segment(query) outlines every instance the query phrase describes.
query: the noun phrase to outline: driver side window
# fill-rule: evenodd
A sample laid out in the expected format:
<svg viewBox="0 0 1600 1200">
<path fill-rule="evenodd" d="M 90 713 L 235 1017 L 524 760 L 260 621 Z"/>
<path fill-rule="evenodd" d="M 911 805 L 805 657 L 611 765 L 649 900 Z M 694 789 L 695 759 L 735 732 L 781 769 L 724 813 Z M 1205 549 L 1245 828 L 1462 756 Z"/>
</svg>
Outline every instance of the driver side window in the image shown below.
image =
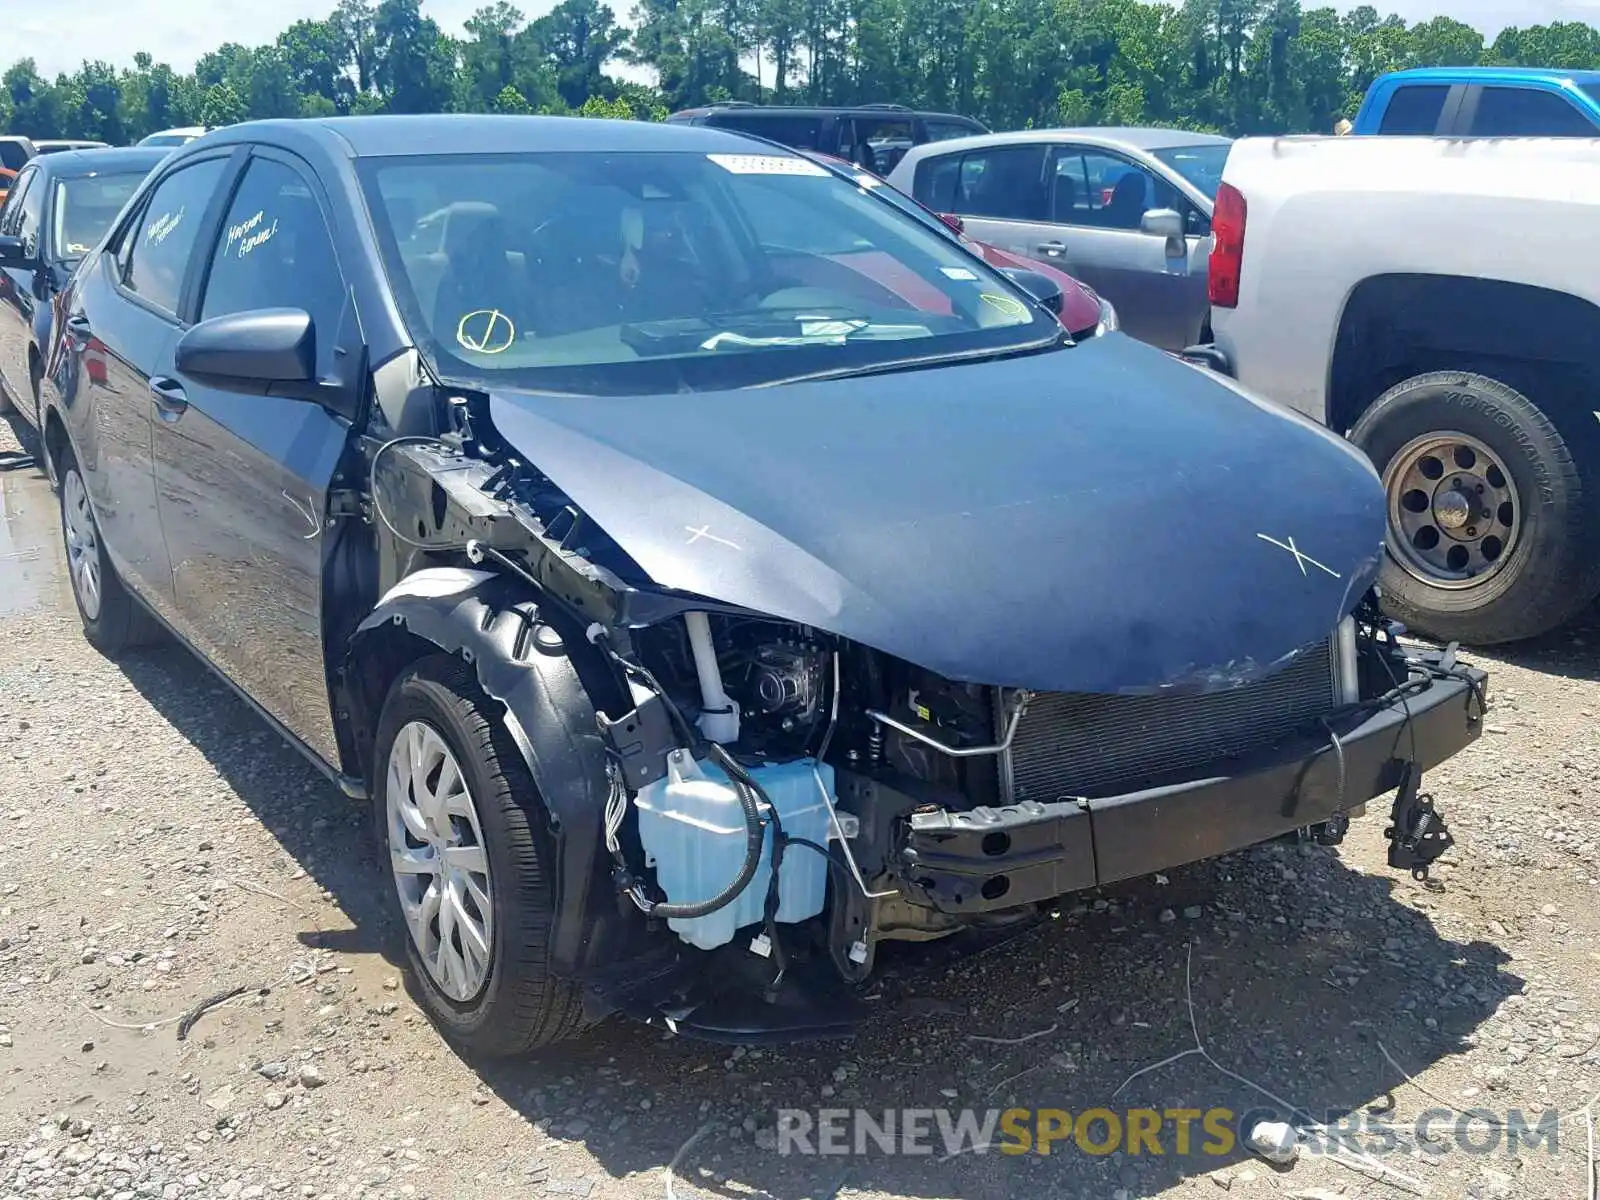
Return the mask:
<svg viewBox="0 0 1600 1200">
<path fill-rule="evenodd" d="M 1120 156 L 1089 149 L 1065 148 L 1057 153 L 1052 183 L 1051 220 L 1063 224 L 1102 229 L 1137 231 L 1145 212 L 1168 207 L 1183 212 L 1186 207 L 1172 185 Z"/>
</svg>

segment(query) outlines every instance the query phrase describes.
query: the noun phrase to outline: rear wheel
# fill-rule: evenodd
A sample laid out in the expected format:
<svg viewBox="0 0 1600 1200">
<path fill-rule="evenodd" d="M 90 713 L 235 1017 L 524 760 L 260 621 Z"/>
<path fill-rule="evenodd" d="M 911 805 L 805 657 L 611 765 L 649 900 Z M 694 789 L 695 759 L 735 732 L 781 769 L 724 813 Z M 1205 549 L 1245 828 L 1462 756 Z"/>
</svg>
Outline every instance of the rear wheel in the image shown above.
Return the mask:
<svg viewBox="0 0 1600 1200">
<path fill-rule="evenodd" d="M 555 906 L 541 804 L 531 774 L 468 665 L 453 656 L 436 655 L 406 668 L 391 689 L 380 720 L 374 763 L 374 812 L 406 931 L 407 953 L 423 1004 L 446 1035 L 472 1051 L 499 1056 L 521 1054 L 569 1036 L 583 1026 L 580 992 L 549 971 L 549 939 Z"/>
<path fill-rule="evenodd" d="M 1391 388 L 1363 414 L 1349 436 L 1368 454 L 1383 478 L 1388 508 L 1388 553 L 1379 579 L 1387 610 L 1418 632 L 1474 644 L 1494 644 L 1535 636 L 1560 626 L 1588 605 L 1600 588 L 1600 488 L 1575 441 L 1526 395 L 1505 383 L 1480 374 L 1446 371 L 1418 375 Z"/>
<path fill-rule="evenodd" d="M 108 557 L 82 474 L 70 451 L 63 451 L 59 493 L 62 526 L 70 582 L 87 640 L 106 657 L 115 658 L 148 640 L 153 630 L 152 622 L 123 584 Z"/>
</svg>

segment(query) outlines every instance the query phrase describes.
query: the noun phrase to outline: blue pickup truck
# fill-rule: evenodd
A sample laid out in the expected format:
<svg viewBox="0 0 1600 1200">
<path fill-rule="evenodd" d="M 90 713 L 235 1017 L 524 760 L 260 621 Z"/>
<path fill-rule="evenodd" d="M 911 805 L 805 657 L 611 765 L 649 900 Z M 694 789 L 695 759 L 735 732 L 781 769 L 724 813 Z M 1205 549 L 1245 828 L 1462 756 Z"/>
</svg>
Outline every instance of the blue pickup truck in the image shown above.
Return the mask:
<svg viewBox="0 0 1600 1200">
<path fill-rule="evenodd" d="M 1572 71 L 1542 68 L 1444 67 L 1403 70 L 1382 75 L 1372 84 L 1353 123 L 1353 134 L 1473 137 L 1600 137 L 1600 71 Z"/>
</svg>

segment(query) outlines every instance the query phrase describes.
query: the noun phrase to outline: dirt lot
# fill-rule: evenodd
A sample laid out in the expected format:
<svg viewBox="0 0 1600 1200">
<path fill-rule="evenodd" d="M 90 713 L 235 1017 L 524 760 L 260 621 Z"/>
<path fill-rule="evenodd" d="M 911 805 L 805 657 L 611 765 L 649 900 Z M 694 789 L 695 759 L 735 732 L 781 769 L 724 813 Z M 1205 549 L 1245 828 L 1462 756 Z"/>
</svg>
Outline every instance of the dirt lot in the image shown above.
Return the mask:
<svg viewBox="0 0 1600 1200">
<path fill-rule="evenodd" d="M 507 1065 L 469 1064 L 440 1039 L 408 997 L 367 820 L 181 649 L 163 647 L 113 666 L 83 642 L 62 570 L 53 495 L 33 470 L 0 474 L 0 825 L 7 832 L 0 881 L 0 1197 L 593 1197 L 1067 1197 L 1384 1195 L 1590 1197 L 1585 1106 L 1600 1088 L 1599 872 L 1600 638 L 1590 626 L 1508 655 L 1477 655 L 1493 672 L 1494 707 L 1481 743 L 1427 780 L 1459 839 L 1432 890 L 1384 867 L 1380 803 L 1339 849 L 1275 845 L 1061 905 L 1059 917 L 959 966 L 906 953 L 878 994 L 881 1013 L 855 1042 L 748 1052 L 688 1042 L 642 1026 L 606 1023 L 555 1055 Z M 1243 1078 L 1321 1119 L 1376 1113 L 1400 1130 L 1386 1183 L 1311 1151 L 1278 1168 L 1240 1150 L 1202 1154 L 1200 1125 L 1185 1156 L 1166 1127 L 1158 1154 L 1089 1154 L 1064 1139 L 1049 1154 L 945 1153 L 832 1155 L 778 1154 L 773 1126 L 779 1108 L 839 1107 L 1249 1110 L 1269 1102 Z M 1508 1152 L 1502 1130 L 1481 1121 L 1467 1132 L 1487 1154 L 1463 1150 L 1452 1117 L 1436 1111 L 1431 1139 L 1412 1136 L 1428 1109 L 1563 1115 L 1554 1139 Z M 1119 1087 L 1134 1072 L 1192 1048 L 1185 973 L 1210 1061 L 1192 1053 Z M 238 986 L 249 990 L 201 1017 L 181 1041 L 176 1018 L 207 997 Z"/>
</svg>

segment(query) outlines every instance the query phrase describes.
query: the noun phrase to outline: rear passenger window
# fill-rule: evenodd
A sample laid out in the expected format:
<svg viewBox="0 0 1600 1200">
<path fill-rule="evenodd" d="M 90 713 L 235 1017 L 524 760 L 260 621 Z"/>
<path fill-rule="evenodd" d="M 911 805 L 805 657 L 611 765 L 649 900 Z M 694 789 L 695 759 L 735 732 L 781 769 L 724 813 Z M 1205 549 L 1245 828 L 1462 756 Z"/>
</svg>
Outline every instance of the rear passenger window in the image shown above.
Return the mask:
<svg viewBox="0 0 1600 1200">
<path fill-rule="evenodd" d="M 945 210 L 964 215 L 1016 220 L 1039 221 L 1048 219 L 1048 191 L 1044 175 L 1045 145 L 996 146 L 962 155 L 953 207 Z"/>
<path fill-rule="evenodd" d="M 706 125 L 759 136 L 796 149 L 830 152 L 835 148 L 822 145 L 823 120 L 819 117 L 781 115 L 775 116 L 758 113 L 747 114 L 719 112 L 707 118 Z"/>
<path fill-rule="evenodd" d="M 205 211 L 227 167 L 226 158 L 214 158 L 180 169 L 163 180 L 151 195 L 129 245 L 123 283 L 126 288 L 163 311 L 176 315 L 178 311 L 183 280 Z"/>
<path fill-rule="evenodd" d="M 917 164 L 914 175 L 913 188 L 914 197 L 925 206 L 937 212 L 954 213 L 961 161 L 959 154 L 927 158 Z"/>
<path fill-rule="evenodd" d="M 1380 125 L 1380 134 L 1430 136 L 1435 134 L 1450 88 L 1446 85 L 1410 85 L 1398 88 L 1391 95 Z"/>
<path fill-rule="evenodd" d="M 1600 137 L 1600 130 L 1566 98 L 1556 93 L 1526 88 L 1484 87 L 1469 132 L 1471 136 L 1494 137 Z"/>
<path fill-rule="evenodd" d="M 325 218 L 308 184 L 292 167 L 267 158 L 253 158 L 247 168 L 219 232 L 207 275 L 200 316 L 201 320 L 258 309 L 282 307 L 304 309 L 313 318 L 320 370 L 328 372 L 344 303 L 344 288 Z"/>
</svg>

